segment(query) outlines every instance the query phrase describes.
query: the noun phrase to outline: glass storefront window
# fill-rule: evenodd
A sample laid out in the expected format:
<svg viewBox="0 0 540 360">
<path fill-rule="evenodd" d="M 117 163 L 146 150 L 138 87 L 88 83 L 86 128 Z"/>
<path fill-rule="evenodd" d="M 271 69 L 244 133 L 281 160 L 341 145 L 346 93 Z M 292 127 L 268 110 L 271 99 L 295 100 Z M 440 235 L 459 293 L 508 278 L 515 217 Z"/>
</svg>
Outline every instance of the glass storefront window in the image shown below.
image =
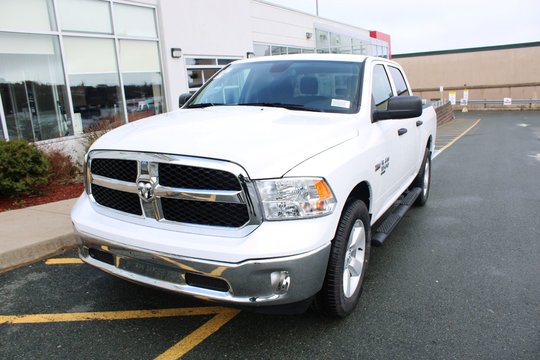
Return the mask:
<svg viewBox="0 0 540 360">
<path fill-rule="evenodd" d="M 328 31 L 316 29 L 316 53 L 323 53 L 356 54 L 370 54 L 375 55 L 379 53 L 375 46 L 373 47 L 373 51 L 370 51 L 371 47 L 369 39 L 365 41 L 347 35 L 335 33 Z M 388 50 L 382 51 L 383 55 L 385 52 L 387 57 Z"/>
<path fill-rule="evenodd" d="M 352 38 L 346 35 L 341 35 L 341 45 L 338 50 L 339 53 L 346 54 L 351 54 L 352 52 Z"/>
<path fill-rule="evenodd" d="M 187 71 L 188 85 L 190 91 L 193 92 L 200 87 L 224 66 L 239 59 L 231 58 L 204 58 L 186 57 L 185 59 Z"/>
<path fill-rule="evenodd" d="M 330 52 L 333 53 L 339 53 L 339 49 L 341 46 L 341 35 L 334 33 L 330 33 Z"/>
<path fill-rule="evenodd" d="M 161 113 L 164 111 L 164 103 L 162 79 L 159 59 L 158 42 L 150 41 L 120 40 L 120 65 L 122 74 L 128 114 L 128 121 L 134 121 L 142 118 Z"/>
<path fill-rule="evenodd" d="M 269 56 L 270 54 L 270 45 L 256 44 L 254 44 L 253 49 L 256 57 L 257 56 Z"/>
<path fill-rule="evenodd" d="M 66 66 L 70 84 L 75 117 L 74 121 L 76 129 L 86 129 L 93 126 L 99 122 L 122 123 L 124 118 L 123 105 L 115 54 L 114 41 L 110 39 L 106 39 L 71 37 L 64 37 L 64 50 L 66 58 Z"/>
<path fill-rule="evenodd" d="M 253 43 L 253 49 L 256 57 L 263 56 L 276 55 L 289 54 L 312 53 L 316 51 L 312 48 L 304 48 L 296 47 L 281 45 L 276 45 Z"/>
<path fill-rule="evenodd" d="M 156 23 L 154 13 L 154 9 L 150 8 L 121 4 L 114 4 L 115 20 L 116 34 L 122 36 L 131 36 L 142 37 L 157 38 Z"/>
<path fill-rule="evenodd" d="M 223 66 L 231 63 L 239 59 L 226 59 L 218 58 L 217 60 L 217 64 L 221 66 Z"/>
<path fill-rule="evenodd" d="M 287 51 L 288 54 L 300 54 L 302 49 L 298 48 L 289 47 Z"/>
<path fill-rule="evenodd" d="M 188 70 L 188 77 L 189 87 L 192 88 L 197 88 L 201 86 L 212 76 L 220 69 L 202 69 L 200 70 Z"/>
<path fill-rule="evenodd" d="M 315 33 L 316 35 L 316 46 L 317 52 L 322 52 L 327 53 L 329 50 L 329 32 L 324 30 L 316 29 Z"/>
<path fill-rule="evenodd" d="M 366 50 L 365 43 L 360 40 L 356 39 L 352 39 L 352 53 L 355 54 L 360 54 L 358 55 L 366 54 Z"/>
<path fill-rule="evenodd" d="M 4 33 L 0 33 L 0 96 L 8 134 L 10 139 L 25 139 L 29 141 L 39 141 L 73 134 L 73 129 L 67 106 L 67 96 L 57 36 Z"/>
<path fill-rule="evenodd" d="M 214 58 L 186 58 L 186 64 L 187 66 L 196 65 L 216 65 L 216 59 Z"/>
<path fill-rule="evenodd" d="M 1 0 L 0 23 L 0 30 L 15 30 L 38 31 L 47 31 L 56 30 L 53 19 L 54 19 L 53 10 L 51 0 Z"/>
<path fill-rule="evenodd" d="M 91 32 L 112 34 L 112 28 L 110 10 L 110 6 L 108 2 L 96 0 L 58 0 L 58 6 L 59 20 L 62 30 L 69 31 Z"/>
<path fill-rule="evenodd" d="M 280 55 L 287 54 L 287 47 L 281 46 L 272 46 L 272 55 Z"/>
</svg>

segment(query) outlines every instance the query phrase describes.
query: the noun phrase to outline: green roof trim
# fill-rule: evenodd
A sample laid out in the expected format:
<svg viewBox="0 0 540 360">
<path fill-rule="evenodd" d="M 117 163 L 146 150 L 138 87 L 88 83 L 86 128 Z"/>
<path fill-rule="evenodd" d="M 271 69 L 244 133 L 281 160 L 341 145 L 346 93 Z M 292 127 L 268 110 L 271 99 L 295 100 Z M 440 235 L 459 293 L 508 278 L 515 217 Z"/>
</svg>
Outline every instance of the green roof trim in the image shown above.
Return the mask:
<svg viewBox="0 0 540 360">
<path fill-rule="evenodd" d="M 463 53 L 485 51 L 503 50 L 508 49 L 522 48 L 535 47 L 540 46 L 540 41 L 538 42 L 533 42 L 502 45 L 482 47 L 469 48 L 446 50 L 434 51 L 422 52 L 410 53 L 396 54 L 392 54 L 392 58 L 416 57 L 423 56 L 441 55 L 450 54 Z"/>
</svg>

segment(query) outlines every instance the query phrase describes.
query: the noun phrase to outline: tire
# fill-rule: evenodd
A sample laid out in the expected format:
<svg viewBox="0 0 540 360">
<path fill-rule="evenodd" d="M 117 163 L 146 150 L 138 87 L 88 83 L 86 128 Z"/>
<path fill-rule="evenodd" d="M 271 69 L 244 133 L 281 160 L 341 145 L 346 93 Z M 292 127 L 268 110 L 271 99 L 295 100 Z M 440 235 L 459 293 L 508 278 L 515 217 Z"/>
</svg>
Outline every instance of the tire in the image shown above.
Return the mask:
<svg viewBox="0 0 540 360">
<path fill-rule="evenodd" d="M 345 317 L 353 311 L 359 299 L 368 263 L 370 251 L 371 231 L 368 210 L 362 201 L 357 200 L 347 204 L 342 214 L 332 245 L 327 271 L 322 290 L 316 295 L 314 308 L 327 315 L 338 317 Z"/>
<path fill-rule="evenodd" d="M 431 178 L 431 152 L 428 147 L 425 152 L 423 161 L 421 167 L 421 169 L 418 174 L 411 186 L 412 188 L 417 187 L 421 187 L 422 191 L 416 200 L 413 206 L 424 206 L 428 199 L 430 190 Z"/>
</svg>

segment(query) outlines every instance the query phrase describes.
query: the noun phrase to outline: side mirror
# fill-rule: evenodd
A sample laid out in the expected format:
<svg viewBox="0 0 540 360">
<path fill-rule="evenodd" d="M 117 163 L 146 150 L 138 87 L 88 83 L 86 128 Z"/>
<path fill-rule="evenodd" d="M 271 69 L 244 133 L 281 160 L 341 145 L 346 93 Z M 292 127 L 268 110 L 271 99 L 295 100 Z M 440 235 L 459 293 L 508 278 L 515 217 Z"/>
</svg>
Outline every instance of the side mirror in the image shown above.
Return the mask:
<svg viewBox="0 0 540 360">
<path fill-rule="evenodd" d="M 192 94 L 190 93 L 184 93 L 179 96 L 179 107 L 182 108 L 187 101 L 191 98 Z"/>
<path fill-rule="evenodd" d="M 375 110 L 373 113 L 373 121 L 376 121 L 390 119 L 398 119 L 413 118 L 421 116 L 423 111 L 422 102 L 420 97 L 416 96 L 392 96 L 388 101 L 387 110 Z"/>
</svg>

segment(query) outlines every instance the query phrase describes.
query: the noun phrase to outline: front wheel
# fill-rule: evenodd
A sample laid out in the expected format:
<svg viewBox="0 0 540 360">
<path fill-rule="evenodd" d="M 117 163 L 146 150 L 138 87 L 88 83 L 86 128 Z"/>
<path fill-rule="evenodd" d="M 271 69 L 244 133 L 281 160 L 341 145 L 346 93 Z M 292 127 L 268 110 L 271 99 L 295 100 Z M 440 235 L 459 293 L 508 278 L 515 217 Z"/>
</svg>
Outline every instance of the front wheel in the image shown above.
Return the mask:
<svg viewBox="0 0 540 360">
<path fill-rule="evenodd" d="M 316 295 L 316 308 L 329 315 L 340 317 L 345 317 L 353 311 L 359 299 L 368 263 L 370 251 L 371 232 L 368 211 L 365 204 L 358 200 L 348 204 L 345 209 L 340 220 L 332 246 L 326 275 L 322 290 Z"/>
</svg>

